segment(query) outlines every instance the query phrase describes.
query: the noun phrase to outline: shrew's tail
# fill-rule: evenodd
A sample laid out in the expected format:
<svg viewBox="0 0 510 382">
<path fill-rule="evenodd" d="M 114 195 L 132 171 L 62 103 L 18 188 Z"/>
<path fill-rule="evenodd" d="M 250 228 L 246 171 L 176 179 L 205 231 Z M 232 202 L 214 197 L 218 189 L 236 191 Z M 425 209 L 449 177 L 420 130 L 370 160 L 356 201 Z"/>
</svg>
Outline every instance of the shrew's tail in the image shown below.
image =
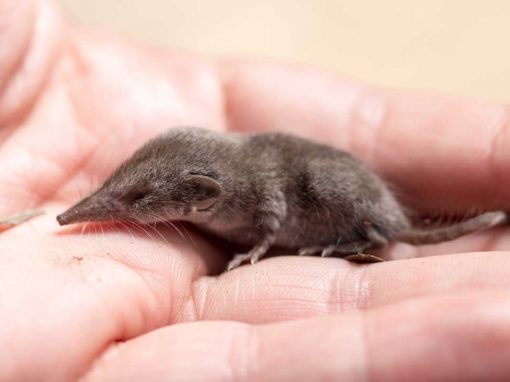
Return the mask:
<svg viewBox="0 0 510 382">
<path fill-rule="evenodd" d="M 412 228 L 400 233 L 396 239 L 398 241 L 417 245 L 424 244 L 432 244 L 455 239 L 461 236 L 490 228 L 494 226 L 509 222 L 509 218 L 507 213 L 502 211 L 498 211 L 494 212 L 488 212 L 449 226 L 430 229 L 424 229 Z"/>
</svg>

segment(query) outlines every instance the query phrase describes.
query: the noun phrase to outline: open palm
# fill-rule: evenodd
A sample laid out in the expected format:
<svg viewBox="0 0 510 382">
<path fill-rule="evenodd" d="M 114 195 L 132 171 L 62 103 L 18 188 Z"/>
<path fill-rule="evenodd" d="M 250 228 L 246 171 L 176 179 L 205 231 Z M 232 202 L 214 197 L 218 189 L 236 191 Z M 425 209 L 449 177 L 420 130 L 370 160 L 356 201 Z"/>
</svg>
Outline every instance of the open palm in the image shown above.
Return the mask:
<svg viewBox="0 0 510 382">
<path fill-rule="evenodd" d="M 383 255 L 404 260 L 359 267 L 339 259 L 276 257 L 214 277 L 225 265 L 230 255 L 187 228 L 96 226 L 61 229 L 54 217 L 94 187 L 146 140 L 175 125 L 195 125 L 221 130 L 281 130 L 295 133 L 351 150 L 405 191 L 414 207 L 463 211 L 471 207 L 507 209 L 510 134 L 507 108 L 497 104 L 382 91 L 312 70 L 244 60 L 212 61 L 199 56 L 138 47 L 100 33 L 67 26 L 53 7 L 44 2 L 1 0 L 0 13 L 0 216 L 40 206 L 47 214 L 0 234 L 0 380 L 67 380 L 81 377 L 103 380 L 242 380 L 369 380 L 473 378 L 510 378 L 510 293 L 510 253 L 496 250 L 510 249 L 508 229 L 504 228 L 427 248 L 395 245 Z"/>
</svg>

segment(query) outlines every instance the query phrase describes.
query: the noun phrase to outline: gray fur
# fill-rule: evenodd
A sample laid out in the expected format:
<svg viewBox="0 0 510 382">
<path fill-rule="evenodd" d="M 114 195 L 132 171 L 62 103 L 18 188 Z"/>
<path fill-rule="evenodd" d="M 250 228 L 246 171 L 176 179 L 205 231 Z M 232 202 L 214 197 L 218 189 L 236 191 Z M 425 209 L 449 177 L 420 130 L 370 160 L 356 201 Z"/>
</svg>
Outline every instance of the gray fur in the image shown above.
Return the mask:
<svg viewBox="0 0 510 382">
<path fill-rule="evenodd" d="M 360 162 L 346 152 L 293 136 L 278 133 L 256 134 L 224 134 L 197 128 L 180 128 L 171 130 L 145 144 L 129 159 L 95 192 L 56 218 L 61 225 L 85 221 L 130 220 L 142 223 L 174 220 L 189 221 L 204 230 L 235 243 L 254 246 L 249 253 L 235 256 L 228 268 L 233 269 L 249 258 L 253 264 L 273 245 L 300 250 L 301 255 L 320 253 L 325 257 L 335 253 L 347 255 L 384 246 L 389 241 L 404 241 L 418 244 L 439 242 L 505 222 L 506 214 L 502 212 L 487 213 L 452 226 L 426 231 L 413 228 L 404 210 L 383 181 Z"/>
</svg>

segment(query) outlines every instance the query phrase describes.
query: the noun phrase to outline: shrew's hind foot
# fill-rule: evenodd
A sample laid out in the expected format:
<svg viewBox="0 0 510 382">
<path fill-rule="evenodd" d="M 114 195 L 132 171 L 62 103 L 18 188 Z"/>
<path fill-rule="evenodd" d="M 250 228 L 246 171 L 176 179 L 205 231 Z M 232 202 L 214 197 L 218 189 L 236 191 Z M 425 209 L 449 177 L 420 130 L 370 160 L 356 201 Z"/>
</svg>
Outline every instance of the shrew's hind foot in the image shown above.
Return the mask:
<svg viewBox="0 0 510 382">
<path fill-rule="evenodd" d="M 359 254 L 366 250 L 374 248 L 374 244 L 369 241 L 360 241 L 356 242 L 341 244 L 337 244 L 325 246 L 314 246 L 302 248 L 298 251 L 298 256 L 310 256 L 314 255 L 319 254 L 323 257 L 328 257 L 334 254 L 338 254 L 342 256 L 355 255 Z"/>
<path fill-rule="evenodd" d="M 302 248 L 298 251 L 298 256 L 309 256 L 319 254 L 323 257 L 328 257 L 334 254 L 338 254 L 350 261 L 364 263 L 384 261 L 384 260 L 372 255 L 363 254 L 364 251 L 380 248 L 384 246 L 388 243 L 387 239 L 382 235 L 373 227 L 369 226 L 367 230 L 366 229 L 367 240 L 357 241 L 348 243 L 323 246 L 314 246 Z"/>
<path fill-rule="evenodd" d="M 360 253 L 362 254 L 347 255 L 349 256 L 344 257 L 345 260 L 359 264 L 368 264 L 382 262 L 386 261 L 384 259 L 374 255 Z"/>
<path fill-rule="evenodd" d="M 362 264 L 376 263 L 385 261 L 384 259 L 370 254 L 360 253 L 366 250 L 376 248 L 372 243 L 358 242 L 342 245 L 333 245 L 322 247 L 317 246 L 313 247 L 308 247 L 300 249 L 298 253 L 299 256 L 308 256 L 320 253 L 322 257 L 327 257 L 337 253 L 341 255 L 346 261 Z"/>
</svg>

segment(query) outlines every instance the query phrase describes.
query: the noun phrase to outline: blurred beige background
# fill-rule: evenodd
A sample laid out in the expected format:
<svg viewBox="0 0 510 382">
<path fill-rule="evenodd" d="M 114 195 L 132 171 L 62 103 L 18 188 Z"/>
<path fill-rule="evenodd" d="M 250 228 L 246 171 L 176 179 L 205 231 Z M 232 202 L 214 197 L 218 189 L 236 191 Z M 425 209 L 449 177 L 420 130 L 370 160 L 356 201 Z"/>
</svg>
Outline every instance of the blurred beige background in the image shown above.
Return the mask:
<svg viewBox="0 0 510 382">
<path fill-rule="evenodd" d="M 57 0 L 70 16 L 92 25 L 98 25 L 136 39 L 170 47 L 183 48 L 209 54 L 238 54 L 276 58 L 309 64 L 362 79 L 372 83 L 401 88 L 421 89 L 510 101 L 510 0 L 385 0 L 328 0 L 306 1 L 302 0 L 246 1 L 224 0 L 209 1 L 145 0 Z"/>
</svg>

